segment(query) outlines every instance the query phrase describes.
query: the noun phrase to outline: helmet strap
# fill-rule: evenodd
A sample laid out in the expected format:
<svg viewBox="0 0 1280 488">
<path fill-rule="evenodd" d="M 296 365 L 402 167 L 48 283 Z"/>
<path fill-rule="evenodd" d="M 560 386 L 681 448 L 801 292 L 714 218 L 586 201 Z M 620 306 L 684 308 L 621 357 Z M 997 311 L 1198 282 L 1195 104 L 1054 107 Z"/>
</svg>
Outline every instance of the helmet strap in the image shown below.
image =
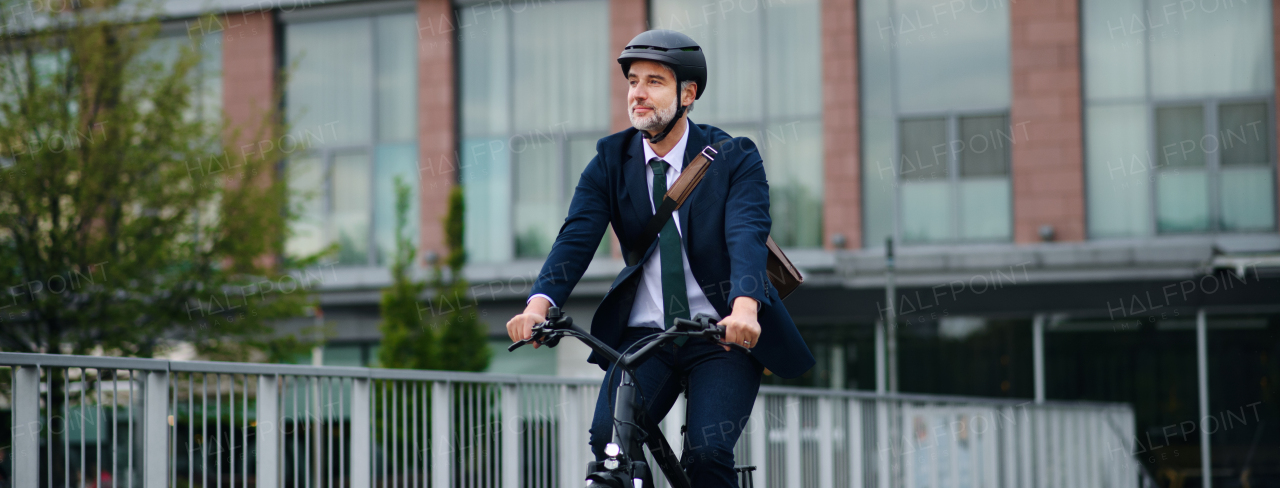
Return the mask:
<svg viewBox="0 0 1280 488">
<path fill-rule="evenodd" d="M 657 134 L 650 136 L 647 132 L 643 131 L 641 133 L 644 138 L 648 139 L 651 144 L 655 144 L 661 142 L 671 131 L 682 117 L 686 108 L 682 103 L 671 120 L 662 131 Z"/>
</svg>

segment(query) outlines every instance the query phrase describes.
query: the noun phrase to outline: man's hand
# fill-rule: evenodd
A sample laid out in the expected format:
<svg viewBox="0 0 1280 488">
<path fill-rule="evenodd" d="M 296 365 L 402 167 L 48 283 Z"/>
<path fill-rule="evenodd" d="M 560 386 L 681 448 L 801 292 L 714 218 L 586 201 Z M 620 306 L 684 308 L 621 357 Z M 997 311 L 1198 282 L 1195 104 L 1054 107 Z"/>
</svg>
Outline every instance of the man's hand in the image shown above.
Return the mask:
<svg viewBox="0 0 1280 488">
<path fill-rule="evenodd" d="M 551 304 L 544 298 L 539 296 L 530 300 L 524 312 L 515 316 L 507 323 L 506 327 L 512 342 L 530 338 L 532 334 L 532 329 L 534 325 L 544 322 L 546 316 Z M 540 343 L 534 342 L 534 348 L 540 347 Z"/>
<path fill-rule="evenodd" d="M 744 296 L 738 296 L 733 303 L 733 309 L 730 315 L 721 319 L 718 323 L 726 328 L 725 342 L 742 346 L 749 349 L 755 347 L 761 332 L 757 319 L 759 304 L 755 299 Z M 729 350 L 729 346 L 723 346 L 725 350 Z"/>
</svg>

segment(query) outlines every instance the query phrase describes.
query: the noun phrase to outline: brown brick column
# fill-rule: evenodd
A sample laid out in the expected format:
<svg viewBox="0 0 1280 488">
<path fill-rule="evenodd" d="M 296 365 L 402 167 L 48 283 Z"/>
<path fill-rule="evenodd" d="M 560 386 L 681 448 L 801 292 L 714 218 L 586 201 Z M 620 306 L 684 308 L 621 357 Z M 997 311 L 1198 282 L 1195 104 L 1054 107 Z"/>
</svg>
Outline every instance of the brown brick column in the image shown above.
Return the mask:
<svg viewBox="0 0 1280 488">
<path fill-rule="evenodd" d="M 617 132 L 631 127 L 626 109 L 626 100 L 628 88 L 617 65 L 613 60 L 625 47 L 632 38 L 649 28 L 647 0 L 610 0 L 610 63 L 609 67 L 610 97 L 610 130 Z"/>
<path fill-rule="evenodd" d="M 824 248 L 832 249 L 832 235 L 844 234 L 849 249 L 862 247 L 861 235 L 860 136 L 858 66 L 858 32 L 856 0 L 822 0 L 821 11 L 822 42 L 824 162 Z"/>
<path fill-rule="evenodd" d="M 275 38 L 274 17 L 271 10 L 230 14 L 213 21 L 200 20 L 188 22 L 188 35 L 195 36 L 222 31 L 222 106 L 228 127 L 223 134 L 224 140 L 233 152 L 231 158 L 252 155 L 256 144 L 265 139 L 272 139 L 278 135 L 271 133 L 271 112 L 276 109 L 277 68 L 276 47 L 279 41 Z M 263 255 L 256 260 L 256 264 L 269 267 L 277 264 L 275 255 Z M 266 186 L 270 181 L 270 175 L 263 173 L 255 180 Z M 229 189 L 239 184 L 234 178 L 226 178 L 223 183 Z"/>
<path fill-rule="evenodd" d="M 458 177 L 455 116 L 455 87 L 454 34 L 457 24 L 449 0 L 419 0 L 417 4 L 418 28 L 418 110 L 420 214 L 420 257 L 434 250 L 442 259 L 447 254 L 442 220 L 447 216 L 449 195 Z"/>
<path fill-rule="evenodd" d="M 229 139 L 235 135 L 234 129 L 239 129 L 239 138 L 233 147 L 254 143 L 267 112 L 275 108 L 276 70 L 277 65 L 275 32 L 272 11 L 262 11 L 228 15 L 220 20 L 225 23 L 220 26 L 210 22 L 200 21 L 205 34 L 222 30 L 223 55 L 223 87 L 222 102 L 226 117 L 231 129 L 225 136 Z M 189 34 L 198 35 L 193 25 L 189 26 Z"/>
<path fill-rule="evenodd" d="M 1011 118 L 1014 140 L 1012 147 L 1012 176 L 1015 243 L 1039 242 L 1038 230 L 1043 225 L 1053 225 L 1057 241 L 1080 241 L 1085 239 L 1085 218 L 1081 102 L 1080 31 L 1077 0 L 1037 0 L 1028 2 L 1011 2 L 1011 50 L 1012 96 Z"/>
<path fill-rule="evenodd" d="M 612 60 L 622 51 L 630 40 L 642 32 L 649 29 L 648 8 L 648 0 L 610 0 L 610 61 L 608 77 L 610 89 L 610 130 L 617 132 L 631 127 L 627 111 L 627 97 L 628 87 L 623 78 L 620 70 Z M 622 259 L 619 242 L 614 232 L 607 232 L 612 239 L 611 254 L 614 259 Z"/>
</svg>

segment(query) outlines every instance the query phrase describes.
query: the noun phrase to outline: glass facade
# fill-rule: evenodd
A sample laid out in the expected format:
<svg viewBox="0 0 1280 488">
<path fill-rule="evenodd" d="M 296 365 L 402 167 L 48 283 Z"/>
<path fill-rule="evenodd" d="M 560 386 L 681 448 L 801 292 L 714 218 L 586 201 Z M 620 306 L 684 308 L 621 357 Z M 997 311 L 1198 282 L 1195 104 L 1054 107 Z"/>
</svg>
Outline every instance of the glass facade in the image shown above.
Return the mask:
<svg viewBox="0 0 1280 488">
<path fill-rule="evenodd" d="M 148 47 L 146 51 L 139 55 L 137 61 L 146 63 L 158 61 L 167 67 L 176 63 L 182 48 L 193 47 L 200 49 L 200 63 L 191 73 L 198 81 L 192 93 L 188 116 L 201 118 L 206 121 L 217 124 L 221 120 L 223 83 L 222 82 L 222 32 L 210 32 L 199 36 L 198 45 L 193 45 L 191 35 L 186 32 L 174 32 L 162 31 L 161 35 L 155 38 Z"/>
<path fill-rule="evenodd" d="M 689 117 L 695 122 L 717 126 L 734 136 L 749 136 L 761 150 L 770 186 L 771 235 L 781 247 L 820 247 L 822 243 L 823 169 L 822 88 L 822 59 L 820 1 L 810 0 L 737 4 L 704 0 L 652 0 L 650 21 L 653 27 L 683 32 L 698 42 L 707 56 L 709 75 L 706 91 Z"/>
<path fill-rule="evenodd" d="M 1088 233 L 1092 238 L 1131 237 L 1186 233 L 1271 231 L 1275 229 L 1273 106 L 1274 96 L 1271 5 L 1267 2 L 1220 2 L 1190 5 L 1170 13 L 1166 6 L 1149 0 L 1086 0 L 1082 5 L 1086 187 Z"/>
<path fill-rule="evenodd" d="M 415 16 L 412 12 L 286 24 L 285 29 L 285 65 L 290 68 L 285 99 L 290 132 L 296 143 L 289 157 L 287 168 L 289 186 L 295 198 L 290 205 L 299 216 L 287 245 L 287 253 L 297 256 L 314 253 L 337 243 L 339 265 L 369 266 L 386 264 L 394 255 L 394 183 L 397 178 L 412 187 L 411 201 L 418 202 L 416 98 L 417 32 Z M 418 205 L 410 205 L 407 234 L 418 241 Z"/>
<path fill-rule="evenodd" d="M 863 171 L 864 248 L 882 246 L 887 236 L 904 243 L 995 242 L 1011 240 L 1010 148 L 1026 136 L 1008 116 L 1010 104 L 1010 23 L 1008 2 L 957 2 L 940 14 L 934 2 L 919 0 L 867 0 L 860 2 L 860 40 Z"/>
<path fill-rule="evenodd" d="M 609 81 L 621 82 L 608 48 L 608 1 L 599 0 L 576 0 L 542 4 L 522 10 L 492 8 L 487 4 L 458 8 L 458 30 L 461 181 L 466 197 L 465 245 L 470 262 L 503 262 L 518 258 L 539 258 L 547 255 L 565 216 L 580 174 L 595 155 L 595 142 L 609 133 Z M 599 252 L 608 254 L 607 233 Z"/>
</svg>

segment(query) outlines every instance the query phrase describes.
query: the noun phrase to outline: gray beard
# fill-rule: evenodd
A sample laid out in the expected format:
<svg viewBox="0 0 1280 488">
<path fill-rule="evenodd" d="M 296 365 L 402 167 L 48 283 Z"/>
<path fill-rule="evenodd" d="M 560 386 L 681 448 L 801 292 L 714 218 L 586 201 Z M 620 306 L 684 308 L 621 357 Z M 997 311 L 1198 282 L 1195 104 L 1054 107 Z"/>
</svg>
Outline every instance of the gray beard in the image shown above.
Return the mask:
<svg viewBox="0 0 1280 488">
<path fill-rule="evenodd" d="M 654 112 L 647 118 L 639 118 L 633 112 L 629 110 L 629 118 L 631 123 L 636 129 L 649 132 L 657 132 L 662 130 L 669 123 L 674 119 L 678 106 L 679 100 L 677 99 L 668 108 L 655 108 Z"/>
</svg>

